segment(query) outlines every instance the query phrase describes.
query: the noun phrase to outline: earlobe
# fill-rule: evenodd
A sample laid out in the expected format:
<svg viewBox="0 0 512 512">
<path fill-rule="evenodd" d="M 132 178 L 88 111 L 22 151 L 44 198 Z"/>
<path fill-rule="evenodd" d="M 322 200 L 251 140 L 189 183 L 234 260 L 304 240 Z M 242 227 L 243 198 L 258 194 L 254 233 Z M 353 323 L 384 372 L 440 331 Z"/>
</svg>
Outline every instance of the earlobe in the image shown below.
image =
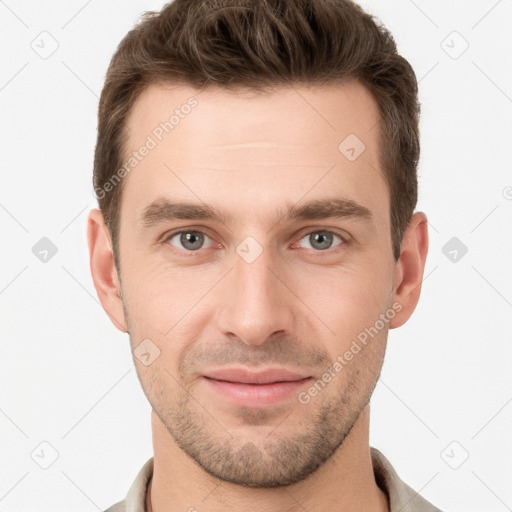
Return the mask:
<svg viewBox="0 0 512 512">
<path fill-rule="evenodd" d="M 426 215 L 422 212 L 416 212 L 412 217 L 403 237 L 400 256 L 395 266 L 393 302 L 401 305 L 401 310 L 390 322 L 390 328 L 400 327 L 409 319 L 415 309 L 420 297 L 421 288 L 428 249 L 428 225 Z"/>
<path fill-rule="evenodd" d="M 126 322 L 120 290 L 121 290 L 120 283 L 115 265 L 113 251 L 108 229 L 104 221 L 103 215 L 99 209 L 94 209 L 89 212 L 87 228 L 87 234 L 90 257 L 90 265 L 91 273 L 96 291 L 99 299 L 103 307 L 113 323 L 121 332 L 127 332 Z"/>
</svg>

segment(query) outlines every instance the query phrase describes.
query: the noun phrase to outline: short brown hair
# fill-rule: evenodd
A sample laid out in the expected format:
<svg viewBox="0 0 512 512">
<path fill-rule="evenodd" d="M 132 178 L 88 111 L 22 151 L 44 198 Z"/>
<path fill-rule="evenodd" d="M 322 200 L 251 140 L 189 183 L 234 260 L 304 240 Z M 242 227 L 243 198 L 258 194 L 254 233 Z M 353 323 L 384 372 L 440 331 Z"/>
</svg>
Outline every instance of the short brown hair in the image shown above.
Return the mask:
<svg viewBox="0 0 512 512">
<path fill-rule="evenodd" d="M 212 85 L 230 89 L 243 87 L 259 91 L 289 84 L 319 85 L 340 83 L 348 79 L 355 79 L 368 88 L 379 107 L 379 158 L 390 193 L 390 217 L 392 248 L 395 259 L 399 258 L 402 238 L 417 203 L 417 167 L 419 159 L 419 120 L 420 108 L 416 76 L 409 62 L 398 54 L 395 42 L 389 31 L 377 20 L 351 0 L 173 0 L 157 12 L 146 12 L 120 43 L 110 63 L 99 103 L 97 144 L 95 150 L 93 184 L 101 211 L 111 235 L 118 271 L 119 215 L 123 182 L 116 186 L 104 187 L 123 163 L 126 151 L 126 119 L 138 95 L 150 84 L 175 82 L 201 88 Z"/>
</svg>

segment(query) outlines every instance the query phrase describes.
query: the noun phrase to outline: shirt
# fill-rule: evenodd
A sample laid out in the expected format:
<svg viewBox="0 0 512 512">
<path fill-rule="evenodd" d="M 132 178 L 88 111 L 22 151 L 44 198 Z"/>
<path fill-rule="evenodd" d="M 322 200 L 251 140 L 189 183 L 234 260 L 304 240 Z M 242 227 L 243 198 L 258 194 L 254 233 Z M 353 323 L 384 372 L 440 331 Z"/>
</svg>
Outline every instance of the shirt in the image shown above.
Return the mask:
<svg viewBox="0 0 512 512">
<path fill-rule="evenodd" d="M 404 482 L 400 478 L 390 463 L 378 449 L 370 447 L 371 456 L 375 480 L 378 485 L 387 496 L 390 512 L 443 512 L 426 500 Z M 147 512 L 145 505 L 147 488 L 153 472 L 153 457 L 151 457 L 140 470 L 132 484 L 125 499 L 108 508 L 105 512 Z"/>
</svg>

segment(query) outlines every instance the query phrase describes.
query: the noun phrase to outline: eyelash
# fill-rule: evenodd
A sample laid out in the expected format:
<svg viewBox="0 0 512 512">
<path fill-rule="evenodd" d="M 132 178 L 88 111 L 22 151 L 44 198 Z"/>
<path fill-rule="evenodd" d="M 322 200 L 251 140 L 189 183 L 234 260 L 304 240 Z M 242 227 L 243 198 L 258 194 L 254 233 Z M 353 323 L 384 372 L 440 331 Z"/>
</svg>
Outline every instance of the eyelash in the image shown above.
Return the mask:
<svg viewBox="0 0 512 512">
<path fill-rule="evenodd" d="M 341 240 L 341 243 L 335 246 L 325 250 L 305 249 L 307 251 L 311 251 L 319 256 L 326 254 L 331 255 L 340 251 L 346 246 L 350 245 L 352 240 L 348 236 L 345 237 L 336 232 L 326 229 L 316 229 L 305 233 L 297 240 L 299 241 L 292 244 L 294 246 L 306 237 L 316 233 L 324 233 L 333 235 Z M 200 229 L 190 228 L 184 230 L 184 229 L 166 234 L 163 237 L 162 243 L 172 251 L 176 251 L 183 255 L 186 257 L 193 257 L 201 253 L 204 249 L 199 249 L 195 251 L 180 249 L 171 245 L 169 241 L 176 236 L 185 233 L 199 233 L 204 235 L 212 241 L 211 248 L 215 243 L 209 235 Z"/>
</svg>

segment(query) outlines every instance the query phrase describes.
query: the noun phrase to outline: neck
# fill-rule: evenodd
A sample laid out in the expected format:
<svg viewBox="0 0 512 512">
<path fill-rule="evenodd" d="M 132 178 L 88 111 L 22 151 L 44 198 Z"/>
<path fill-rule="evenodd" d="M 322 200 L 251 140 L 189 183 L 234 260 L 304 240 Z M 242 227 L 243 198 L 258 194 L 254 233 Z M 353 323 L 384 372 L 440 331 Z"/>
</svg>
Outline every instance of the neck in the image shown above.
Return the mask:
<svg viewBox="0 0 512 512">
<path fill-rule="evenodd" d="M 152 410 L 152 426 L 154 453 L 153 476 L 150 482 L 146 498 L 147 512 L 181 512 L 185 511 L 218 512 L 222 511 L 239 512 L 293 512 L 300 508 L 313 512 L 332 509 L 353 512 L 364 510 L 375 512 L 389 512 L 387 496 L 376 484 L 374 476 L 369 444 L 369 403 L 362 412 L 349 434 L 333 456 L 311 475 L 298 483 L 278 488 L 253 488 L 222 481 L 210 475 L 177 446 L 157 414 Z"/>
</svg>

